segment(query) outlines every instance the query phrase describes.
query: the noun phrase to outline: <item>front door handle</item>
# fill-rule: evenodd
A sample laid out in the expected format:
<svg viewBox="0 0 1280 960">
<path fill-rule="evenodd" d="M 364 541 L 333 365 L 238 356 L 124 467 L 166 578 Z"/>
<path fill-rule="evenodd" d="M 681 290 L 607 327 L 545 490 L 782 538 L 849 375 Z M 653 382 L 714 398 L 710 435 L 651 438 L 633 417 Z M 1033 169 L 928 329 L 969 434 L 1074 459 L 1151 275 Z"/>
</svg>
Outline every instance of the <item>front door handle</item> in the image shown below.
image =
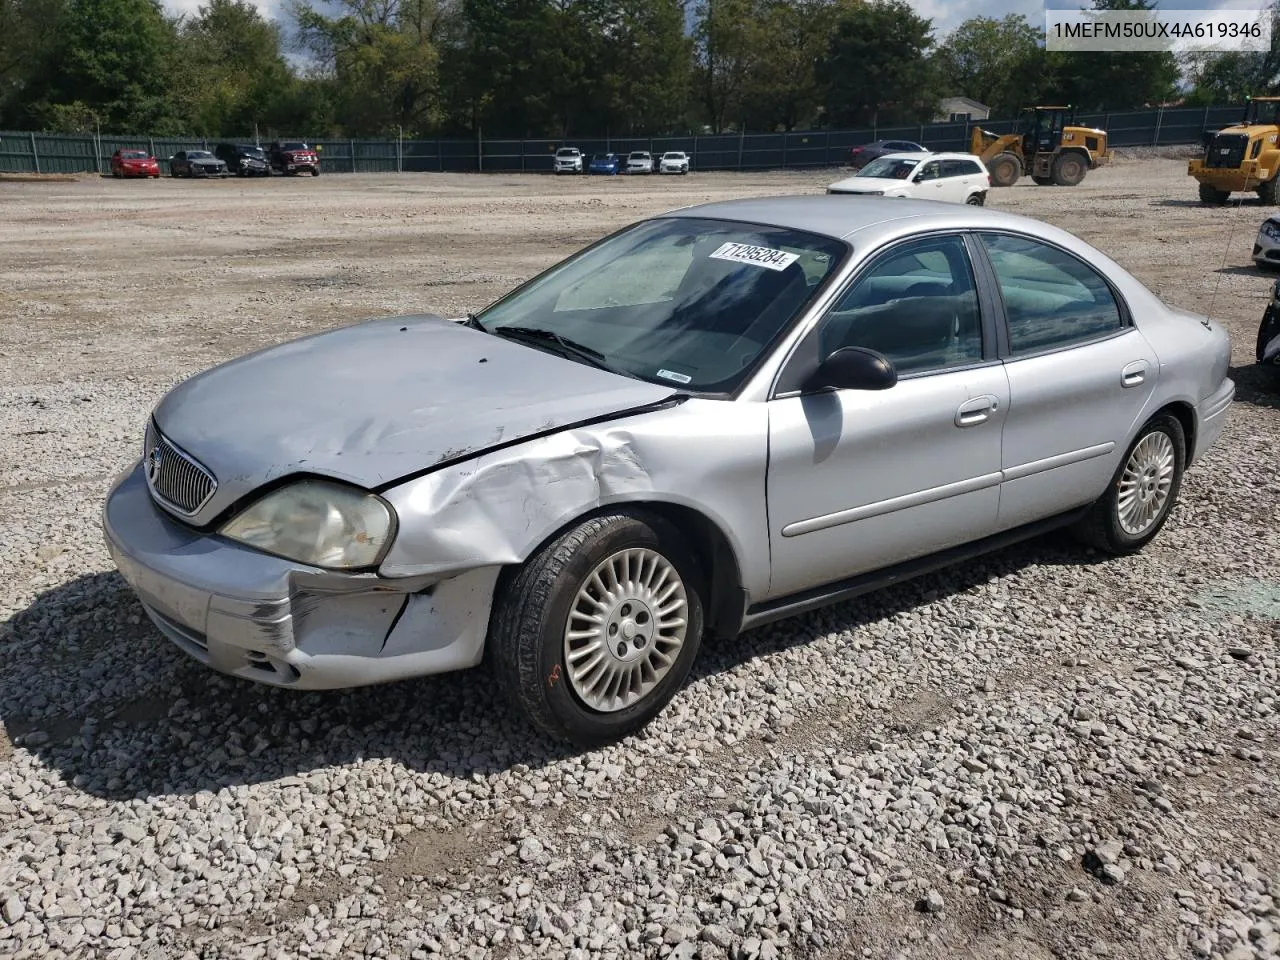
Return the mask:
<svg viewBox="0 0 1280 960">
<path fill-rule="evenodd" d="M 989 395 L 984 395 L 965 402 L 957 410 L 954 420 L 956 427 L 965 427 L 974 426 L 987 421 L 998 408 L 999 401 L 997 397 Z"/>
<path fill-rule="evenodd" d="M 1148 363 L 1144 360 L 1137 360 L 1125 366 L 1122 371 L 1122 388 L 1129 388 L 1137 386 L 1144 382 L 1148 368 Z"/>
</svg>

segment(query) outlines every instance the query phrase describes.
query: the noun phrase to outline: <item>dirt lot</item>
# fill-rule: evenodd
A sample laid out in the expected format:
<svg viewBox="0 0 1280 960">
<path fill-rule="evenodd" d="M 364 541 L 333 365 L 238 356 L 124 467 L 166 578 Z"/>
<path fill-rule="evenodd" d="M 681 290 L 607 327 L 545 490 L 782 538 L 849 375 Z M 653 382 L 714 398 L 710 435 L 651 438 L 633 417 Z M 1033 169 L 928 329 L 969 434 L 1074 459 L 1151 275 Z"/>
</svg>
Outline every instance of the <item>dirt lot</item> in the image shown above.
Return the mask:
<svg viewBox="0 0 1280 960">
<path fill-rule="evenodd" d="M 215 362 L 312 331 L 382 313 L 471 311 L 602 233 L 665 208 L 736 196 L 820 192 L 836 172 L 625 179 L 447 175 L 347 176 L 261 181 L 0 183 L 0 956 L 272 956 L 1079 957 L 1280 956 L 1280 773 L 1277 648 L 1280 637 L 1280 380 L 1251 368 L 1254 336 L 1272 281 L 1248 260 L 1263 207 L 1202 208 L 1181 161 L 1151 159 L 1095 171 L 1075 190 L 1020 186 L 991 193 L 990 205 L 1042 218 L 1094 242 L 1175 306 L 1212 314 L 1232 331 L 1239 397 L 1222 442 L 1190 473 L 1167 531 L 1142 555 L 1110 562 L 1056 537 L 704 650 L 692 683 L 643 737 L 582 757 L 536 739 L 491 699 L 481 672 L 341 694 L 292 695 L 214 676 L 186 659 L 151 629 L 102 549 L 96 518 L 108 479 L 138 454 L 146 413 L 171 384 Z"/>
</svg>

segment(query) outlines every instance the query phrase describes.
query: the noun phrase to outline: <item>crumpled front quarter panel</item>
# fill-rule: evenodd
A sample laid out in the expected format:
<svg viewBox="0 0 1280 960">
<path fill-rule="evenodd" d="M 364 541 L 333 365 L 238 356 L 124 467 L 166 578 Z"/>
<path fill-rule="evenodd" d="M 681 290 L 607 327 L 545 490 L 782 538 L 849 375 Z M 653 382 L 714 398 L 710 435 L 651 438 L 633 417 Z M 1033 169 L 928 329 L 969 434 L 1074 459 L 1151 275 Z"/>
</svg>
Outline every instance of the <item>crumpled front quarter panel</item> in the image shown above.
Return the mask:
<svg viewBox="0 0 1280 960">
<path fill-rule="evenodd" d="M 767 404 L 693 399 L 665 409 L 562 432 L 483 455 L 441 469 L 384 492 L 399 516 L 399 534 L 380 571 L 385 577 L 453 573 L 490 564 L 517 564 L 529 558 L 549 537 L 583 515 L 612 504 L 655 502 L 691 507 L 719 526 L 736 554 L 746 591 L 760 597 L 770 579 L 765 491 L 767 448 Z"/>
</svg>

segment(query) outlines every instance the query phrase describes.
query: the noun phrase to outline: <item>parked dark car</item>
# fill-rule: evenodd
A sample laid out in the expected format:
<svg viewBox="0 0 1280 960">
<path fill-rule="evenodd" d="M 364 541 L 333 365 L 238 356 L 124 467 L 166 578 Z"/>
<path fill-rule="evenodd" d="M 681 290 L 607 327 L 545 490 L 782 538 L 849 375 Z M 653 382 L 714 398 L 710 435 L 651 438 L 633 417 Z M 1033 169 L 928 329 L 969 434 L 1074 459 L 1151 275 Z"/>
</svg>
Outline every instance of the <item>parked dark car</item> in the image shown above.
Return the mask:
<svg viewBox="0 0 1280 960">
<path fill-rule="evenodd" d="M 906 152 L 929 152 L 928 148 L 916 142 L 901 140 L 879 140 L 874 142 L 851 148 L 850 155 L 851 165 L 856 168 L 860 168 L 871 161 L 885 155 Z"/>
<path fill-rule="evenodd" d="M 227 165 L 207 150 L 191 150 L 189 151 L 179 151 L 169 158 L 169 169 L 171 177 L 199 177 L 222 176 L 227 173 Z"/>
<path fill-rule="evenodd" d="M 316 177 L 320 174 L 319 155 L 304 141 L 275 141 L 268 147 L 267 152 L 271 169 L 282 174 L 294 175 L 307 172 Z"/>
<path fill-rule="evenodd" d="M 214 154 L 225 163 L 229 172 L 239 176 L 270 176 L 271 170 L 265 153 L 260 147 L 242 144 L 222 143 L 215 148 Z"/>
</svg>

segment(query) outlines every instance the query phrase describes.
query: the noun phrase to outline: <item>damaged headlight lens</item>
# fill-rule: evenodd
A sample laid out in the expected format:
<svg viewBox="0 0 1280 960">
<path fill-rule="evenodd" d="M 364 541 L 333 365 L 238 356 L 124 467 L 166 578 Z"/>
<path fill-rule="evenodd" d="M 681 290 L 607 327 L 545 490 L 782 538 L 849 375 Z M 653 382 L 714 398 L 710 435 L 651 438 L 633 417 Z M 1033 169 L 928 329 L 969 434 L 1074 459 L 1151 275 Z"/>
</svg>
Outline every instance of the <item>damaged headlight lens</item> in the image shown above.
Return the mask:
<svg viewBox="0 0 1280 960">
<path fill-rule="evenodd" d="M 371 567 L 380 560 L 394 533 L 394 517 L 388 504 L 378 496 L 337 483 L 320 480 L 301 480 L 262 497 L 226 524 L 219 532 L 224 536 L 269 553 L 315 566 L 341 569 Z"/>
</svg>

